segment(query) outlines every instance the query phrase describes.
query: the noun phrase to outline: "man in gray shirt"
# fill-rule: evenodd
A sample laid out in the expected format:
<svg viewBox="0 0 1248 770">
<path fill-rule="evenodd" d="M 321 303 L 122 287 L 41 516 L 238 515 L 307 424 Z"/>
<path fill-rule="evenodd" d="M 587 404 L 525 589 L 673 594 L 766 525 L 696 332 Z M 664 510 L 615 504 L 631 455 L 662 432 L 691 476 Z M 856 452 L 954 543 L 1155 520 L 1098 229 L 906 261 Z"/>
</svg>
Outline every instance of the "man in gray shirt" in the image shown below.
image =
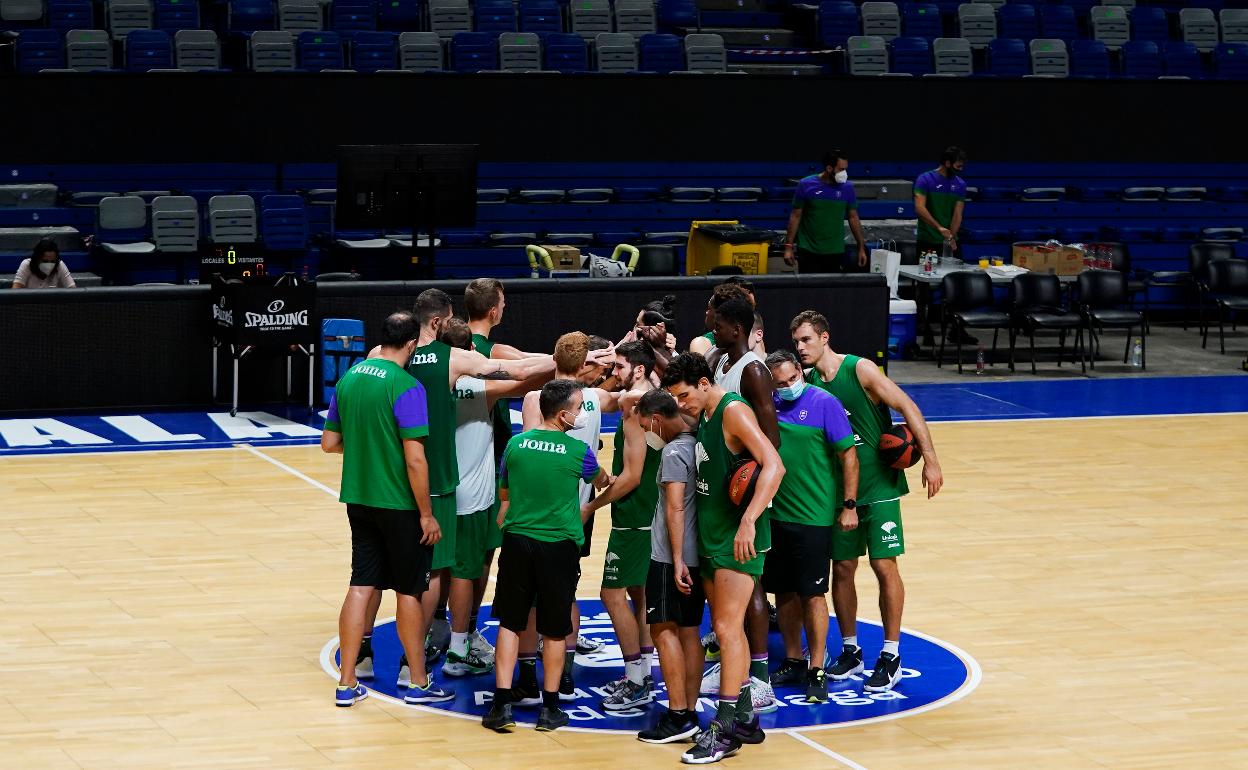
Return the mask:
<svg viewBox="0 0 1248 770">
<path fill-rule="evenodd" d="M 660 492 L 651 530 L 651 557 L 646 587 L 647 617 L 668 691 L 668 708 L 655 726 L 639 733 L 639 740 L 650 743 L 668 743 L 693 737 L 700 730 L 695 710 L 702 673 L 703 651 L 699 638 L 705 599 L 698 569 L 695 498 L 696 494 L 696 440 L 681 416 L 675 399 L 663 389 L 653 389 L 640 398 L 637 408 L 641 424 L 645 428 L 647 445 L 661 450 L 661 463 L 657 480 Z"/>
</svg>

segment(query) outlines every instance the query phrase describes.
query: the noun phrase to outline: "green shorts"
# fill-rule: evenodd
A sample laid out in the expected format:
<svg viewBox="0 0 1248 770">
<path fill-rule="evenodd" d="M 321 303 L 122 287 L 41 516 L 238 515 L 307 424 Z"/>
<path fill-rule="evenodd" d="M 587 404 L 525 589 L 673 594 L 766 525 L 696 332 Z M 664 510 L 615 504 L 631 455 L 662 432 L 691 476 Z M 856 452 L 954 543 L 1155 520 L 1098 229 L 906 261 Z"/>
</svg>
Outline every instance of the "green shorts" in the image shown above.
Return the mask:
<svg viewBox="0 0 1248 770">
<path fill-rule="evenodd" d="M 484 547 L 485 551 L 497 550 L 502 547 L 503 533 L 499 527 L 497 522 L 501 501 L 496 497 L 495 501 L 489 509 L 489 525 L 486 532 Z"/>
<path fill-rule="evenodd" d="M 456 516 L 456 559 L 452 569 L 452 577 L 467 580 L 477 580 L 483 573 L 486 549 L 485 544 L 490 527 L 497 530 L 497 524 L 491 521 L 491 508 L 480 511 Z"/>
<path fill-rule="evenodd" d="M 904 554 L 904 538 L 902 525 L 900 499 L 858 507 L 859 526 L 847 533 L 834 524 L 832 538 L 832 557 L 834 561 L 853 560 L 868 553 L 871 559 L 890 558 Z"/>
<path fill-rule="evenodd" d="M 651 532 L 648 530 L 612 528 L 608 542 L 602 584 L 603 589 L 613 589 L 646 585 L 648 575 L 651 553 Z"/>
<path fill-rule="evenodd" d="M 701 576 L 707 580 L 714 580 L 714 573 L 718 570 L 729 570 L 747 574 L 757 579 L 761 577 L 764 571 L 766 553 L 758 553 L 756 557 L 744 563 L 737 561 L 733 555 L 707 556 L 699 555 L 699 568 Z"/>
<path fill-rule="evenodd" d="M 457 522 L 455 494 L 451 493 L 446 495 L 431 496 L 432 512 L 441 529 L 441 540 L 434 546 L 431 570 L 436 570 L 453 567 L 456 562 Z"/>
</svg>

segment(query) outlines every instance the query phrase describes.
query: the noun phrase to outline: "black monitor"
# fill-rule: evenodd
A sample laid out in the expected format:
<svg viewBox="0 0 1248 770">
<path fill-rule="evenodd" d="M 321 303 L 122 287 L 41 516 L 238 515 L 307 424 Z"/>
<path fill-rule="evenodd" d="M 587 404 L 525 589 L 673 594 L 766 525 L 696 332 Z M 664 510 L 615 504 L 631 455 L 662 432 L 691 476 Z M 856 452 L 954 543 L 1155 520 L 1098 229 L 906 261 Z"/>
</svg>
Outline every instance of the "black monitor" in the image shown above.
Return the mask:
<svg viewBox="0 0 1248 770">
<path fill-rule="evenodd" d="M 338 229 L 363 229 L 394 230 L 414 228 L 427 232 L 446 227 L 471 228 L 476 226 L 477 144 L 411 144 L 407 145 L 347 145 L 338 147 L 337 199 L 335 224 Z"/>
</svg>

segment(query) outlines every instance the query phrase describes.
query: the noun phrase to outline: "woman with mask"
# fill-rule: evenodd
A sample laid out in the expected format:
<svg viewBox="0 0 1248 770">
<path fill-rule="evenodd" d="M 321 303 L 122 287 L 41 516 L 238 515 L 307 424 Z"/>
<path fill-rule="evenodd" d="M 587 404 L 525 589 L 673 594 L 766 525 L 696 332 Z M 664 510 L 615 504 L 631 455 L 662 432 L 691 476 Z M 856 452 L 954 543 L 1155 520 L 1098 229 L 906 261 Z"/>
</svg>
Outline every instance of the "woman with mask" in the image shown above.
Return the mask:
<svg viewBox="0 0 1248 770">
<path fill-rule="evenodd" d="M 844 151 L 832 150 L 824 154 L 822 173 L 807 176 L 799 181 L 794 197 L 786 235 L 784 259 L 788 266 L 797 265 L 801 273 L 865 272 L 868 264 L 863 231 L 857 210 L 856 197 L 852 183 L 848 181 L 848 161 Z M 847 219 L 857 244 L 856 259 L 846 254 L 844 225 Z"/>
<path fill-rule="evenodd" d="M 46 239 L 40 241 L 35 247 L 30 258 L 22 261 L 17 271 L 12 285 L 14 289 L 30 288 L 34 289 L 45 288 L 78 288 L 71 274 L 60 259 L 58 247 L 54 241 Z"/>
</svg>

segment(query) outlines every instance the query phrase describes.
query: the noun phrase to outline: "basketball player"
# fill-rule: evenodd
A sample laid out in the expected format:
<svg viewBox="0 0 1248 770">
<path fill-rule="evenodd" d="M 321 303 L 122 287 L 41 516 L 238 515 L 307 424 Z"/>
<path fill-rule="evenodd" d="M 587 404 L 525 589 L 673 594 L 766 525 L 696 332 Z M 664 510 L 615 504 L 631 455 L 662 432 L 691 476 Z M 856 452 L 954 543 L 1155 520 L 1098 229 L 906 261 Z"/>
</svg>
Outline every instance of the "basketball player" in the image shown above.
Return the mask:
<svg viewBox="0 0 1248 770">
<path fill-rule="evenodd" d="M 896 558 L 905 552 L 899 499 L 909 491 L 904 472 L 885 466 L 878 456 L 879 436 L 891 426 L 890 408 L 901 414 L 920 447 L 924 461 L 922 477 L 929 499 L 943 486 L 943 477 L 926 422 L 916 404 L 872 362 L 852 355 L 836 354 L 828 345 L 828 324 L 825 316 L 810 310 L 798 314 L 790 324 L 793 343 L 803 364 L 808 367 L 806 381 L 831 393 L 842 403 L 854 433 L 859 465 L 858 502 L 846 500 L 833 533 L 833 603 L 843 641 L 842 652 L 828 673 L 835 680 L 842 680 L 864 670 L 862 649 L 858 646 L 856 630 L 857 598 L 854 577 L 859 557 L 867 552 L 879 585 L 885 644 L 864 689 L 876 692 L 890 690 L 899 681 L 901 661 L 899 646 L 904 589 Z"/>
<path fill-rule="evenodd" d="M 368 696 L 349 661 L 357 661 L 372 599 L 388 586 L 397 592 L 396 631 L 409 658 L 423 665 L 424 652 L 422 634 L 425 621 L 421 598 L 429 586 L 429 570 L 435 545 L 442 535 L 431 505 L 425 443 L 429 429 L 424 388 L 403 369 L 417 343 L 418 327 L 410 312 L 392 313 L 384 322 L 379 356 L 354 366 L 340 379 L 330 403 L 321 442 L 323 452 L 344 454 L 340 498 L 346 504 L 352 535 L 352 570 L 350 587 L 340 613 L 340 678 L 335 697 L 336 706 L 349 707 Z M 432 703 L 451 699 L 454 694 L 439 688 L 426 675 L 424 683 L 412 682 L 404 698 L 407 703 Z"/>
<path fill-rule="evenodd" d="M 493 428 L 490 417 L 495 405 L 509 397 L 522 395 L 541 386 L 551 378 L 548 372 L 523 381 L 461 377 L 456 383 L 457 413 L 456 452 L 461 480 L 455 490 L 457 514 L 456 562 L 451 572 L 450 604 L 452 625 L 449 645 L 443 673 L 452 676 L 487 673 L 493 666 L 493 648 L 481 637 L 475 623 L 480 604 L 475 589 L 488 570 L 486 558 L 494 547 L 490 542 L 491 532 L 500 532 L 497 523 L 496 465 L 493 459 Z M 450 318 L 440 338 L 453 348 L 471 349 L 473 344 L 469 325 L 460 319 Z"/>
<path fill-rule="evenodd" d="M 715 287 L 708 301 L 704 321 L 704 326 L 708 331 L 702 335 L 690 341 L 689 352 L 709 356 L 715 353 L 716 344 L 715 329 L 715 313 L 722 304 L 730 299 L 738 298 L 745 299 L 753 306 L 752 295 L 739 285 L 734 283 L 723 283 Z"/>
<path fill-rule="evenodd" d="M 640 397 L 637 408 L 638 420 L 645 429 L 646 444 L 663 455 L 658 476 L 660 491 L 654 514 L 651 532 L 651 554 L 646 586 L 647 618 L 655 642 L 668 695 L 668 707 L 655 726 L 639 733 L 639 741 L 659 744 L 688 739 L 699 731 L 696 707 L 704 652 L 698 636 L 706 600 L 698 567 L 696 508 L 696 438 L 680 414 L 676 401 L 666 390 L 654 389 Z"/>
<path fill-rule="evenodd" d="M 840 402 L 825 391 L 806 385 L 799 360 L 789 350 L 778 350 L 766 359 L 776 389 L 775 401 L 782 441 L 779 454 L 787 470 L 771 509 L 772 550 L 767 553 L 763 581 L 766 591 L 775 594 L 780 628 L 785 642 L 786 659 L 771 681 L 778 685 L 805 685 L 806 701 L 820 704 L 828 699 L 826 675 L 824 668 L 829 614 L 826 600 L 831 572 L 832 530 L 841 502 L 853 510 L 858 486 L 858 465 L 853 432 Z M 811 665 L 802 655 L 801 635 L 804 624 Z"/>
<path fill-rule="evenodd" d="M 631 709 L 652 702 L 652 672 L 654 649 L 646 619 L 645 587 L 650 563 L 651 530 L 658 494 L 656 479 L 661 456 L 655 448 L 649 447 L 645 431 L 634 409 L 638 399 L 653 388 L 650 381 L 656 360 L 649 344 L 635 340 L 616 347 L 613 376 L 626 390 L 619 396 L 622 414 L 612 465 L 613 482 L 603 493 L 584 505 L 582 512 L 586 519 L 601 507 L 610 504 L 612 527 L 608 543 L 600 596 L 612 622 L 625 664 L 625 679 L 612 685 L 602 704 L 605 710 L 615 711 Z"/>
<path fill-rule="evenodd" d="M 704 356 L 686 353 L 671 361 L 662 384 L 676 399 L 682 413 L 697 420 L 697 494 L 698 555 L 704 589 L 710 605 L 712 623 L 721 647 L 721 671 L 717 714 L 694 746 L 681 757 L 684 762 L 698 764 L 715 762 L 738 751 L 742 743 L 760 743 L 765 737 L 752 707 L 749 646 L 744 633 L 745 616 L 771 540 L 766 511 L 785 473 L 778 453 L 761 428 L 752 408 L 739 396 L 713 383 L 711 370 Z M 742 512 L 729 499 L 725 481 L 736 460 L 746 454 L 760 465 L 754 491 Z"/>
<path fill-rule="evenodd" d="M 482 721 L 483 726 L 503 733 L 516 725 L 511 715 L 513 673 L 519 647 L 519 635 L 525 631 L 535 607 L 536 627 L 544 640 L 542 707 L 535 729 L 548 732 L 568 724 L 569 716 L 559 708 L 566 639 L 572 632 L 571 612 L 579 570 L 579 550 L 583 535 L 578 482 L 601 480 L 607 473 L 598 465 L 594 450 L 568 432 L 583 421 L 581 384 L 565 379 L 549 382 L 540 393 L 541 425 L 512 438 L 500 466 L 501 524 L 504 534 L 493 614 L 500 622 L 497 650 L 496 688 L 491 708 Z"/>
</svg>

